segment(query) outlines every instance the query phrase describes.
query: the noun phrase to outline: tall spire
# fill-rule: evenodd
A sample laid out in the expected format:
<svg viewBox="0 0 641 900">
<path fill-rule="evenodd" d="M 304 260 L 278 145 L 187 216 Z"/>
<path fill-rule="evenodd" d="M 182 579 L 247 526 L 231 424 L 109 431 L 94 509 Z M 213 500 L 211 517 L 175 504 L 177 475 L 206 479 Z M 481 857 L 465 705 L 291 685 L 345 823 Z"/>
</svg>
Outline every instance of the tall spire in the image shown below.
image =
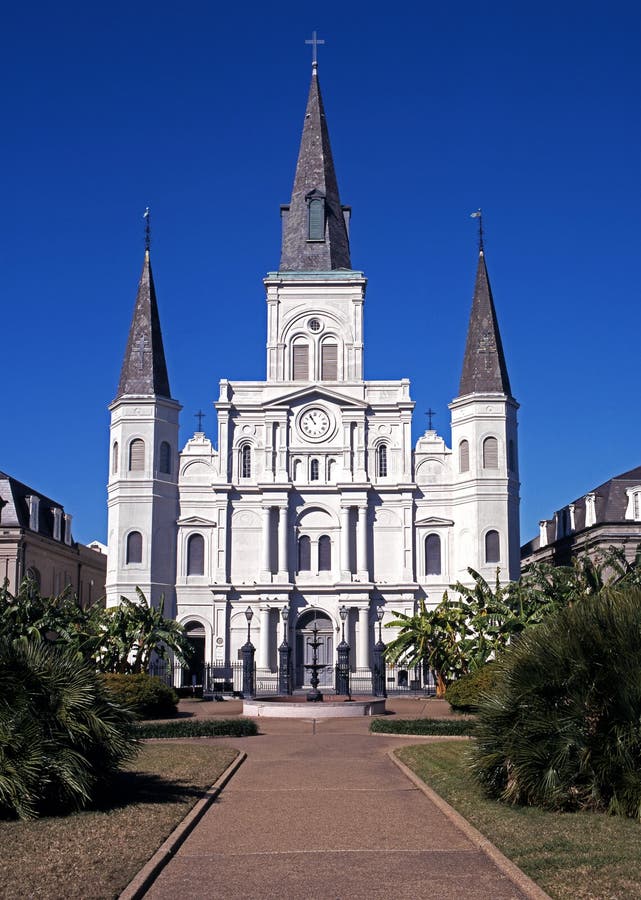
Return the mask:
<svg viewBox="0 0 641 900">
<path fill-rule="evenodd" d="M 164 351 L 159 317 L 150 259 L 150 252 L 147 246 L 135 305 L 122 367 L 116 399 L 126 395 L 154 395 L 167 398 L 171 397 Z"/>
<path fill-rule="evenodd" d="M 511 390 L 502 345 L 483 249 L 479 253 L 479 259 L 462 372 L 459 390 L 459 396 L 475 393 L 501 393 L 511 397 Z"/>
<path fill-rule="evenodd" d="M 338 269 L 351 269 L 348 233 L 346 222 L 350 209 L 341 205 L 317 71 L 317 61 L 314 62 L 303 130 L 290 205 L 282 207 L 283 223 L 282 245 L 280 271 L 326 271 Z"/>
</svg>

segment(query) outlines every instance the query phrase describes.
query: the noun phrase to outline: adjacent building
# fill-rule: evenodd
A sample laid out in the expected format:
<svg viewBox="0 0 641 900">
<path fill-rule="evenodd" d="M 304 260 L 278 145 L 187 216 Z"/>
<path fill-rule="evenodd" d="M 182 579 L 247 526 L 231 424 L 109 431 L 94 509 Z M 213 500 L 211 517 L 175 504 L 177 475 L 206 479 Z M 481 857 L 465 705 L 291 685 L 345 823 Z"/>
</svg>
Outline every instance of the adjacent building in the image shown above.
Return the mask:
<svg viewBox="0 0 641 900">
<path fill-rule="evenodd" d="M 393 611 L 412 612 L 419 597 L 434 605 L 456 579 L 469 583 L 468 565 L 491 578 L 499 566 L 504 580 L 519 577 L 519 494 L 517 404 L 512 394 L 483 249 L 480 253 L 458 394 L 451 404 L 451 443 L 429 428 L 413 446 L 411 430 L 414 407 L 409 380 L 364 380 L 363 373 L 366 275 L 352 265 L 349 238 L 351 208 L 341 203 L 317 72 L 314 64 L 291 200 L 281 207 L 282 248 L 279 266 L 263 279 L 266 295 L 266 373 L 264 381 L 220 381 L 215 442 L 199 430 L 181 450 L 178 443 L 180 405 L 170 391 L 149 249 L 145 256 L 117 394 L 111 405 L 109 480 L 107 603 L 114 604 L 139 586 L 154 603 L 164 594 L 166 603 L 200 647 L 202 659 L 221 666 L 236 660 L 247 635 L 246 609 L 253 611 L 252 630 L 259 672 L 275 672 L 285 609 L 297 681 L 302 684 L 309 653 L 308 638 L 315 622 L 320 633 L 322 662 L 332 665 L 341 631 L 340 607 L 348 609 L 346 628 L 355 668 L 369 667 L 378 609 L 387 620 Z"/>
</svg>

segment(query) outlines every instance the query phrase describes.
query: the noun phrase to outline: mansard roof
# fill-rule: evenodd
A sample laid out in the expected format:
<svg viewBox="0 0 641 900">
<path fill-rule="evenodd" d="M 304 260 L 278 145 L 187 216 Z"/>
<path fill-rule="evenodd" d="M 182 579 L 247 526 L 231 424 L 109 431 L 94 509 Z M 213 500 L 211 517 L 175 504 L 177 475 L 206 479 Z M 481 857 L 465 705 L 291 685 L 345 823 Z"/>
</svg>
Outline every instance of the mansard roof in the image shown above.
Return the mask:
<svg viewBox="0 0 641 900">
<path fill-rule="evenodd" d="M 28 497 L 32 496 L 39 500 L 38 513 L 38 533 L 53 540 L 54 533 L 54 520 L 53 509 L 60 509 L 64 518 L 64 508 L 61 504 L 3 472 L 0 472 L 0 522 L 2 526 L 11 527 L 17 527 L 27 530 L 31 530 L 29 504 Z M 61 538 L 64 540 L 66 524 L 63 517 L 61 525 Z"/>
<path fill-rule="evenodd" d="M 170 390 L 151 264 L 149 250 L 146 250 L 136 300 L 120 377 L 116 399 L 126 395 L 151 395 L 170 398 Z"/>
<path fill-rule="evenodd" d="M 314 63 L 303 130 L 290 204 L 282 207 L 283 225 L 280 271 L 329 271 L 337 269 L 351 269 L 349 242 L 345 218 L 348 208 L 341 205 L 316 65 Z M 309 201 L 315 198 L 324 200 L 325 216 L 324 240 L 310 240 L 309 223 Z"/>
<path fill-rule="evenodd" d="M 477 393 L 501 393 L 511 397 L 511 389 L 484 254 L 482 249 L 479 256 L 476 279 L 459 391 L 459 396 Z"/>
</svg>

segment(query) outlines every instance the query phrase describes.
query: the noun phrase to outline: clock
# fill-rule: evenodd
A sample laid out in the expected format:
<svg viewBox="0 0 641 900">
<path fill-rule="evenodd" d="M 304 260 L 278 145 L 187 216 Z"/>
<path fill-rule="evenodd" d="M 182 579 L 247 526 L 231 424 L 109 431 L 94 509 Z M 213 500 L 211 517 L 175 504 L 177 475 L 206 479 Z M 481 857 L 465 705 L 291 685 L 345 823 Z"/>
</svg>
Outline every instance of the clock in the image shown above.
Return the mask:
<svg viewBox="0 0 641 900">
<path fill-rule="evenodd" d="M 331 422 L 328 414 L 321 408 L 315 407 L 307 410 L 302 414 L 299 420 L 299 427 L 302 433 L 307 437 L 311 439 L 319 439 L 327 435 L 330 429 Z"/>
</svg>

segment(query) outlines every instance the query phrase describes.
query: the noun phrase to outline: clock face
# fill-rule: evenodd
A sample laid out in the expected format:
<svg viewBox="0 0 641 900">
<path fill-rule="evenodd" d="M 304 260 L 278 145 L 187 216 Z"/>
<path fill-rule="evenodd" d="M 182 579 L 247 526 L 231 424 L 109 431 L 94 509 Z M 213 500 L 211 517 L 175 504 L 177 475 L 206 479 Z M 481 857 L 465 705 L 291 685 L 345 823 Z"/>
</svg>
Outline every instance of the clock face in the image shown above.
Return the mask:
<svg viewBox="0 0 641 900">
<path fill-rule="evenodd" d="M 308 438 L 317 439 L 324 437 L 330 430 L 330 419 L 327 413 L 323 409 L 317 408 L 312 408 L 304 412 L 299 421 L 299 427 L 303 434 Z"/>
</svg>

